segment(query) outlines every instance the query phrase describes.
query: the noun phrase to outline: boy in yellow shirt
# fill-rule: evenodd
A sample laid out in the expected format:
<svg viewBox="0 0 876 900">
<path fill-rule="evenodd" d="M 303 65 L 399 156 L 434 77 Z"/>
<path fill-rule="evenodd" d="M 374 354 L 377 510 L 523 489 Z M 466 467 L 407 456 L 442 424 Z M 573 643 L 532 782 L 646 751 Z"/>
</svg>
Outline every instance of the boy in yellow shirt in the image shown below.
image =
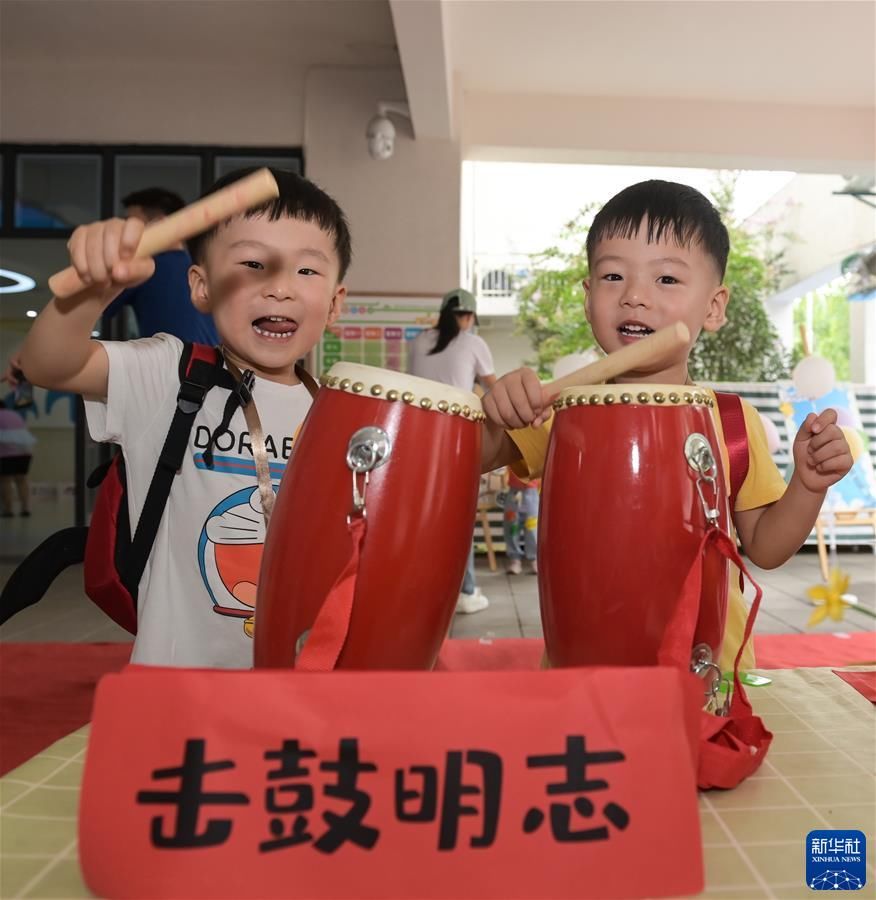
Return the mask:
<svg viewBox="0 0 876 900">
<path fill-rule="evenodd" d="M 689 328 L 691 342 L 656 370 L 628 372 L 617 383 L 692 384 L 687 370 L 690 351 L 702 330 L 715 332 L 724 324 L 730 290 L 723 284 L 730 239 L 717 211 L 703 195 L 689 186 L 663 181 L 648 181 L 629 187 L 610 200 L 595 217 L 586 242 L 590 274 L 584 282 L 585 313 L 599 345 L 607 354 L 680 320 Z M 793 443 L 794 473 L 787 487 L 769 454 L 763 429 L 756 411 L 743 401 L 750 465 L 731 514 L 744 551 L 754 564 L 767 569 L 780 566 L 798 550 L 812 529 L 829 486 L 840 480 L 852 466 L 851 452 L 831 410 L 807 416 Z M 534 371 L 523 367 L 502 377 L 484 398 L 486 458 L 490 468 L 512 463 L 520 475 L 536 478 L 541 472 L 547 451 L 551 409 L 543 400 L 541 385 Z M 722 669 L 730 668 L 743 636 L 746 611 L 735 574 L 731 572 L 727 624 L 721 658 Z M 747 647 L 740 664 L 744 669 L 754 666 L 753 652 Z M 729 473 L 727 453 L 719 420 L 724 472 Z"/>
</svg>

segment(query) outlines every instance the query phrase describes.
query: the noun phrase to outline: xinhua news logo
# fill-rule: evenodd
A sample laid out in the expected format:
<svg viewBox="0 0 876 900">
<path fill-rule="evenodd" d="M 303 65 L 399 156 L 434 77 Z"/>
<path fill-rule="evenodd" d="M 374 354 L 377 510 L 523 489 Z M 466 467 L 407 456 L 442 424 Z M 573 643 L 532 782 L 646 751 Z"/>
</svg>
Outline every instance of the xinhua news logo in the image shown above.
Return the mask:
<svg viewBox="0 0 876 900">
<path fill-rule="evenodd" d="M 811 890 L 840 891 L 859 891 L 866 885 L 866 836 L 859 830 L 836 830 L 813 830 L 806 836 L 806 883 Z"/>
</svg>

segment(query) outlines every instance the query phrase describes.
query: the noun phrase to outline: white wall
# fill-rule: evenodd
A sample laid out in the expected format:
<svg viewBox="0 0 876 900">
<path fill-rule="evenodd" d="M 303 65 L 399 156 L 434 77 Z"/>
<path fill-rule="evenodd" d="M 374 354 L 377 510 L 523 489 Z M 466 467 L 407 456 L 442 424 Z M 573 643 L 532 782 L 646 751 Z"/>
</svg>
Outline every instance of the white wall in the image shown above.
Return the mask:
<svg viewBox="0 0 876 900">
<path fill-rule="evenodd" d="M 360 70 L 328 68 L 311 70 L 307 79 L 305 117 L 305 163 L 307 175 L 335 197 L 350 218 L 354 247 L 354 263 L 347 284 L 357 292 L 441 293 L 459 285 L 460 154 L 457 142 L 440 140 L 412 140 L 409 121 L 395 117 L 397 133 L 394 156 L 386 161 L 372 160 L 367 151 L 365 133 L 368 121 L 376 112 L 376 103 L 404 98 L 404 83 L 399 69 Z"/>
<path fill-rule="evenodd" d="M 876 152 L 876 111 L 872 108 L 682 100 L 466 92 L 461 113 L 463 146 L 466 159 L 659 165 L 713 168 L 729 168 L 853 174 L 871 172 Z"/>
<path fill-rule="evenodd" d="M 791 234 L 786 246 L 786 260 L 791 271 L 785 285 L 800 282 L 838 262 L 862 247 L 876 240 L 876 210 L 850 196 L 835 196 L 833 192 L 841 189 L 846 181 L 841 175 L 798 175 L 747 220 L 754 225 L 772 221 L 781 223 L 781 229 Z"/>
<path fill-rule="evenodd" d="M 155 143 L 299 146 L 302 142 L 305 70 L 289 63 L 217 62 L 211 64 L 162 61 L 159 66 L 135 62 L 108 64 L 106 60 L 56 61 L 50 67 L 43 61 L 4 60 L 2 64 L 0 83 L 0 137 L 7 142 Z"/>
</svg>

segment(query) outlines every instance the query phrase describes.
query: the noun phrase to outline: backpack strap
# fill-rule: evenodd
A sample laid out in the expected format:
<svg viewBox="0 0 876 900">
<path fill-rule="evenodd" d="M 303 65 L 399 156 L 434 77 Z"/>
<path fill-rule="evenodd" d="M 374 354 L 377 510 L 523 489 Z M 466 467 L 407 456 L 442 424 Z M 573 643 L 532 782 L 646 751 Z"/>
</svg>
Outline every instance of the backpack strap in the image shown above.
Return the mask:
<svg viewBox="0 0 876 900">
<path fill-rule="evenodd" d="M 731 515 L 735 509 L 737 496 L 747 476 L 749 468 L 749 456 L 748 439 L 742 402 L 736 394 L 715 392 L 720 415 L 725 444 L 728 452 L 730 492 L 729 503 Z"/>
<path fill-rule="evenodd" d="M 315 398 L 319 390 L 319 385 L 310 373 L 305 370 L 301 365 L 295 364 L 294 370 L 296 375 L 305 386 L 313 399 Z"/>
<path fill-rule="evenodd" d="M 183 348 L 179 366 L 180 387 L 177 395 L 176 408 L 147 493 L 121 576 L 124 584 L 131 594 L 136 597 L 138 586 L 150 554 L 175 476 L 182 465 L 194 421 L 207 393 L 215 384 L 226 384 L 223 360 L 218 348 L 186 342 Z"/>
</svg>

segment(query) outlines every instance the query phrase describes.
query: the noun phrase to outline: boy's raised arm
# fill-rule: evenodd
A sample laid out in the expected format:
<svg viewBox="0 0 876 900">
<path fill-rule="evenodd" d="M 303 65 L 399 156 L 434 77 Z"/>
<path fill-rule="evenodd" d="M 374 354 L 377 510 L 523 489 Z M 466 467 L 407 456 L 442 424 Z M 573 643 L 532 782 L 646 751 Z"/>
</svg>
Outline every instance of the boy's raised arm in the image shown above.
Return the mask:
<svg viewBox="0 0 876 900">
<path fill-rule="evenodd" d="M 71 262 L 87 288 L 76 295 L 65 299 L 53 298 L 36 319 L 21 349 L 21 367 L 30 381 L 39 386 L 55 390 L 68 391 L 92 398 L 106 398 L 109 360 L 102 346 L 91 339 L 91 333 L 102 312 L 123 289 L 146 280 L 155 271 L 152 259 L 133 259 L 143 231 L 143 221 L 114 219 L 77 228 L 68 244 Z"/>
<path fill-rule="evenodd" d="M 770 506 L 738 512 L 734 516 L 735 525 L 745 553 L 760 568 L 771 569 L 783 564 L 797 551 L 807 538 L 820 512 L 827 489 L 842 478 L 852 467 L 853 462 L 849 446 L 836 422 L 836 410 L 828 409 L 817 416 L 811 412 L 799 430 L 793 445 L 795 469 L 785 494 Z"/>
</svg>

